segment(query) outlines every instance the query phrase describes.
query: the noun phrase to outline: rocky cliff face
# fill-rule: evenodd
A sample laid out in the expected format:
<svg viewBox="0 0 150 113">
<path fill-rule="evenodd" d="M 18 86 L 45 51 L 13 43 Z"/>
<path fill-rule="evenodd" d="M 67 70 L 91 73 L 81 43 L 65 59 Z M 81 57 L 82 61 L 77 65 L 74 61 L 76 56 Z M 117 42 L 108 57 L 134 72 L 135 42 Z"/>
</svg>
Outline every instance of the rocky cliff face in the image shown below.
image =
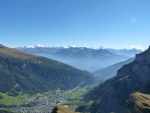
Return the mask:
<svg viewBox="0 0 150 113">
<path fill-rule="evenodd" d="M 132 113 L 132 111 L 130 108 L 130 104 L 129 99 L 131 94 L 137 91 L 138 91 L 150 94 L 150 47 L 149 49 L 142 53 L 137 55 L 134 61 L 131 63 L 125 66 L 119 70 L 117 76 L 109 80 L 97 87 L 86 95 L 85 99 L 88 98 L 88 100 L 93 101 L 93 103 L 90 107 L 88 106 L 89 109 L 87 110 L 93 113 Z"/>
<path fill-rule="evenodd" d="M 150 113 L 150 95 L 148 94 L 141 93 L 139 92 L 135 92 L 137 93 L 133 93 L 130 98 L 130 104 L 131 106 L 130 107 L 132 111 L 132 113 Z"/>
</svg>

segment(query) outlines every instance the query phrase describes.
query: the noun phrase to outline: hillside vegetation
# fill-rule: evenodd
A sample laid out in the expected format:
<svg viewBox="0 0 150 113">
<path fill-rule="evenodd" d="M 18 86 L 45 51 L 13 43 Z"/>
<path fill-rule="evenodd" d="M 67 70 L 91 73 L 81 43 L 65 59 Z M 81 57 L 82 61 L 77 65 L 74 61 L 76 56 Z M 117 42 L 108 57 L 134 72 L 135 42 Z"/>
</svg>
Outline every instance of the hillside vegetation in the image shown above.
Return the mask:
<svg viewBox="0 0 150 113">
<path fill-rule="evenodd" d="M 80 70 L 65 64 L 59 62 L 54 60 L 49 59 L 28 54 L 19 51 L 15 49 L 12 49 L 1 45 L 0 50 L 0 92 L 4 93 L 9 92 L 9 95 L 16 95 L 18 91 L 19 92 L 28 92 L 32 93 L 37 92 L 41 92 L 51 90 L 55 90 L 58 88 L 65 90 L 74 88 L 80 85 L 89 84 L 91 84 L 93 79 L 91 74 L 87 72 L 83 71 Z"/>
</svg>

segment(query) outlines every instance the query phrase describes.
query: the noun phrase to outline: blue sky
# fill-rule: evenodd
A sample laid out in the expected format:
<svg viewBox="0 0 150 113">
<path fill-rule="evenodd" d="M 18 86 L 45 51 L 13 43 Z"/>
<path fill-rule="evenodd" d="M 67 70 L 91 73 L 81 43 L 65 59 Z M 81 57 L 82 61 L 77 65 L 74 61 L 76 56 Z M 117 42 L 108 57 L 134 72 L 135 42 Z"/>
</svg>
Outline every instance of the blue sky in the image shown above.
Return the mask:
<svg viewBox="0 0 150 113">
<path fill-rule="evenodd" d="M 150 0 L 0 0 L 0 43 L 2 43 L 12 47 L 30 45 L 36 45 L 38 44 L 50 46 L 80 46 L 97 47 L 104 46 L 102 47 L 121 48 L 130 48 L 134 47 L 139 48 L 146 48 L 150 43 L 150 6 Z"/>
</svg>

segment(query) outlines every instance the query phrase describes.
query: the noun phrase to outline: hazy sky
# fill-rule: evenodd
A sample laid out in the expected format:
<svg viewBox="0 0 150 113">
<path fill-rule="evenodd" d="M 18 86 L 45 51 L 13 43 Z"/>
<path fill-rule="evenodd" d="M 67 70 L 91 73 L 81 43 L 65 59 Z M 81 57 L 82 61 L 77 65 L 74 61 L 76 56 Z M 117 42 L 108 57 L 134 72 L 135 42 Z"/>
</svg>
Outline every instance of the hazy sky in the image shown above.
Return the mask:
<svg viewBox="0 0 150 113">
<path fill-rule="evenodd" d="M 130 47 L 144 48 L 150 44 L 150 0 L 0 0 L 0 43 L 2 43 L 11 46 L 15 46 L 34 45 L 38 44 L 50 46 L 67 46 L 71 45 L 75 46 L 79 46 L 100 47 L 100 46 L 116 48 L 132 48 Z"/>
</svg>

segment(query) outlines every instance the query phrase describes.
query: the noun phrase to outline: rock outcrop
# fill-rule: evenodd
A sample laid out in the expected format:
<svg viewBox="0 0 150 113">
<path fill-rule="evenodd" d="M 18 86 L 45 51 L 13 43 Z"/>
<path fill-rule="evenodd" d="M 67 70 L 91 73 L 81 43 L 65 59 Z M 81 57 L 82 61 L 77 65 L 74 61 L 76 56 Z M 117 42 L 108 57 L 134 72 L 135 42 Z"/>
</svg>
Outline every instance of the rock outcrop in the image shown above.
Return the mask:
<svg viewBox="0 0 150 113">
<path fill-rule="evenodd" d="M 149 94 L 145 94 L 138 92 L 137 92 L 133 94 L 132 93 L 130 101 L 131 107 L 131 108 L 133 111 L 131 112 L 136 113 L 150 113 L 150 95 Z"/>
</svg>

